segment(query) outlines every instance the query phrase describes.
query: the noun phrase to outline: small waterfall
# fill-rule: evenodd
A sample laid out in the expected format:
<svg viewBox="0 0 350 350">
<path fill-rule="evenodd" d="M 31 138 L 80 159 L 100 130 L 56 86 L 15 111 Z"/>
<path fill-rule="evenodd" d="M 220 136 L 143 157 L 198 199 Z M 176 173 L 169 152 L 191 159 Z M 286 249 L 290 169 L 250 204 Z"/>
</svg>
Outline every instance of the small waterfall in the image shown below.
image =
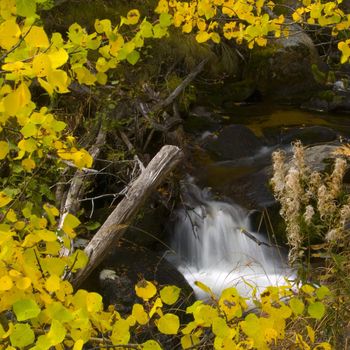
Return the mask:
<svg viewBox="0 0 350 350">
<path fill-rule="evenodd" d="M 171 248 L 176 252 L 175 263 L 195 290 L 197 297 L 202 298 L 207 296 L 193 284 L 196 280 L 201 281 L 210 287 L 215 294 L 219 294 L 224 288 L 235 286 L 243 296 L 249 296 L 252 290 L 251 285 L 256 286 L 258 291 L 262 291 L 266 286 L 284 284 L 287 276 L 292 274 L 285 265 L 285 258 L 279 250 L 268 242 L 264 236 L 249 231 L 249 222 L 246 211 L 236 205 L 210 199 L 210 195 L 205 190 L 201 191 L 192 181 L 184 185 L 183 197 L 184 207 L 176 211 L 174 224 L 172 228 L 172 235 Z M 248 233 L 244 234 L 241 229 Z"/>
</svg>

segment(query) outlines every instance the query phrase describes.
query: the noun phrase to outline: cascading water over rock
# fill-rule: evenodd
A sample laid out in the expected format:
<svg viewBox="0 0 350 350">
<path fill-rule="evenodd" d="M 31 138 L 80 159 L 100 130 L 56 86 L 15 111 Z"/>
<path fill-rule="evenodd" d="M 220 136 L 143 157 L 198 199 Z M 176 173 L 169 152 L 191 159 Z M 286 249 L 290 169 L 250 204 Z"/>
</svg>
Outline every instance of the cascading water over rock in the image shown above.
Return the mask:
<svg viewBox="0 0 350 350">
<path fill-rule="evenodd" d="M 285 284 L 286 278 L 292 272 L 286 267 L 284 255 L 274 246 L 266 241 L 265 236 L 249 232 L 249 220 L 245 211 L 237 205 L 211 199 L 206 189 L 202 191 L 191 180 L 183 185 L 183 208 L 177 210 L 174 216 L 174 225 L 172 225 L 172 236 L 171 247 L 175 253 L 173 258 L 178 268 L 193 287 L 198 298 L 204 298 L 205 294 L 194 285 L 194 281 L 200 281 L 210 287 L 217 295 L 226 287 L 235 286 L 242 296 L 249 296 L 252 291 L 252 286 L 256 287 L 259 293 L 267 286 Z"/>
</svg>

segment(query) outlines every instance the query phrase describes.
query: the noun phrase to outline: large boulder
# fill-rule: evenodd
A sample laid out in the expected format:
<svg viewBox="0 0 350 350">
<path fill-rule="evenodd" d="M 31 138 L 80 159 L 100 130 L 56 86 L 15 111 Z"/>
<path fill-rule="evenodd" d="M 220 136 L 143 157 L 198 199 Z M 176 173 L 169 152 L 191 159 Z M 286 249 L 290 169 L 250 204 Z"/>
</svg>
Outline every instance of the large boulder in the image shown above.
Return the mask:
<svg viewBox="0 0 350 350">
<path fill-rule="evenodd" d="M 319 90 L 319 86 L 314 77 L 312 70 L 312 65 L 320 66 L 320 60 L 316 49 L 310 37 L 297 25 L 292 24 L 289 27 L 289 36 L 271 41 L 266 48 L 255 48 L 252 53 L 251 58 L 247 65 L 245 76 L 248 79 L 254 79 L 258 89 L 263 95 L 275 100 L 286 102 L 297 102 L 304 101 L 311 97 L 315 91 Z"/>
<path fill-rule="evenodd" d="M 242 125 L 231 125 L 226 127 L 225 127 L 216 135 L 212 135 L 206 139 L 203 146 L 206 149 L 214 155 L 214 157 L 220 160 L 233 160 L 241 158 L 254 156 L 263 145 L 262 143 L 249 128 Z"/>
</svg>

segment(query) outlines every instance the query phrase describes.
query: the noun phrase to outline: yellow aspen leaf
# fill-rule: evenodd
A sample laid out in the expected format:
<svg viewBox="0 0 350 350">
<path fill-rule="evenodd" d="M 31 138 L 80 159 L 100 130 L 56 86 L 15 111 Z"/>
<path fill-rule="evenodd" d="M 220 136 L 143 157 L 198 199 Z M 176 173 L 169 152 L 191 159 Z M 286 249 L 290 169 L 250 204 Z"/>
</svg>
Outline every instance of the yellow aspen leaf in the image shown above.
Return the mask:
<svg viewBox="0 0 350 350">
<path fill-rule="evenodd" d="M 74 231 L 74 229 L 80 225 L 80 222 L 78 218 L 77 218 L 73 215 L 68 213 L 65 217 L 64 220 L 62 228 L 65 233 L 69 235 L 73 235 Z"/>
<path fill-rule="evenodd" d="M 118 319 L 114 324 L 110 338 L 112 342 L 113 345 L 122 344 L 128 344 L 130 337 L 129 328 L 129 324 L 126 320 L 122 319 Z"/>
<path fill-rule="evenodd" d="M 181 331 L 183 334 L 188 335 L 193 333 L 193 329 L 194 331 L 198 326 L 198 324 L 194 321 L 192 321 L 188 323 Z"/>
<path fill-rule="evenodd" d="M 24 321 L 37 317 L 41 311 L 41 310 L 37 304 L 33 299 L 23 299 L 16 301 L 13 305 L 13 310 L 15 314 L 18 321 Z"/>
<path fill-rule="evenodd" d="M 89 168 L 91 167 L 93 163 L 93 159 L 91 156 L 86 150 L 82 149 L 81 150 L 74 152 L 71 154 L 71 158 L 74 163 L 78 168 L 82 168 L 84 167 Z"/>
<path fill-rule="evenodd" d="M 193 28 L 193 26 L 192 21 L 188 21 L 190 22 L 185 23 L 182 28 L 182 31 L 185 33 L 191 33 L 191 32 Z"/>
<path fill-rule="evenodd" d="M 169 313 L 164 315 L 158 319 L 160 320 L 155 321 L 158 329 L 161 333 L 168 335 L 172 335 L 177 334 L 180 324 L 179 317 L 176 315 Z"/>
<path fill-rule="evenodd" d="M 38 131 L 37 126 L 34 124 L 29 122 L 25 126 L 24 125 L 20 131 L 22 135 L 26 138 L 37 135 Z"/>
<path fill-rule="evenodd" d="M 146 301 L 153 297 L 156 294 L 157 290 L 154 284 L 150 282 L 145 280 L 142 280 L 138 282 L 135 287 L 136 295 Z"/>
<path fill-rule="evenodd" d="M 50 45 L 46 32 L 45 32 L 43 27 L 35 26 L 33 26 L 27 30 L 29 30 L 29 32 L 24 38 L 24 39 L 28 46 L 38 48 L 46 48 Z"/>
<path fill-rule="evenodd" d="M 16 22 L 14 18 L 7 20 L 0 24 L 0 47 L 1 47 L 6 50 L 10 50 L 18 41 L 21 34 L 21 32 L 20 28 Z"/>
<path fill-rule="evenodd" d="M 73 350 L 82 350 L 84 343 L 85 342 L 81 339 L 79 339 L 74 343 Z"/>
<path fill-rule="evenodd" d="M 207 26 L 206 21 L 202 18 L 198 18 L 197 21 L 197 26 L 199 30 L 203 32 L 204 31 L 206 30 Z"/>
<path fill-rule="evenodd" d="M 53 88 L 53 89 L 59 93 L 67 93 L 69 92 L 68 87 L 70 83 L 70 79 L 69 79 L 67 74 L 65 71 L 56 69 L 50 72 L 49 73 L 47 79 L 48 77 L 48 82 Z"/>
<path fill-rule="evenodd" d="M 87 308 L 88 312 L 97 312 L 102 311 L 103 308 L 102 297 L 100 294 L 94 292 L 90 292 L 86 297 Z"/>
<path fill-rule="evenodd" d="M 8 211 L 6 215 L 6 219 L 9 221 L 14 223 L 17 222 L 17 217 L 16 212 L 12 209 L 8 210 Z"/>
<path fill-rule="evenodd" d="M 219 317 L 217 317 L 213 319 L 212 324 L 212 330 L 215 335 L 221 338 L 226 338 L 230 333 L 230 329 L 226 322 L 223 318 Z"/>
<path fill-rule="evenodd" d="M 93 85 L 96 81 L 96 76 L 89 71 L 86 67 L 77 67 L 73 69 L 73 70 L 79 83 L 82 84 L 89 85 Z"/>
<path fill-rule="evenodd" d="M 220 43 L 221 39 L 220 35 L 218 33 L 214 32 L 212 32 L 211 34 L 210 32 L 210 37 L 213 42 L 217 44 Z"/>
<path fill-rule="evenodd" d="M 22 167 L 28 172 L 31 172 L 34 168 L 35 170 L 36 165 L 35 161 L 31 160 L 33 159 L 27 158 L 23 160 L 22 159 L 21 165 L 22 163 Z"/>
<path fill-rule="evenodd" d="M 25 83 L 21 83 L 19 87 L 17 88 L 16 93 L 18 94 L 18 98 L 19 108 L 21 108 L 28 104 L 31 100 L 31 94 L 29 90 L 29 89 Z"/>
<path fill-rule="evenodd" d="M 14 226 L 16 230 L 20 231 L 25 227 L 26 223 L 23 221 L 17 221 Z"/>
<path fill-rule="evenodd" d="M 13 328 L 13 329 L 10 335 L 10 341 L 12 346 L 20 348 L 23 348 L 33 343 L 35 339 L 35 335 L 33 330 L 32 330 L 30 325 L 26 323 L 25 324 L 21 323 L 17 323 Z"/>
<path fill-rule="evenodd" d="M 51 325 L 50 330 L 47 335 L 48 338 L 50 342 L 51 347 L 52 346 L 62 343 L 65 338 L 66 334 L 66 328 L 58 321 L 54 319 L 53 318 Z"/>
<path fill-rule="evenodd" d="M 20 276 L 16 281 L 16 287 L 21 290 L 25 290 L 29 288 L 31 286 L 32 282 L 30 278 L 23 276 L 25 277 Z"/>
<path fill-rule="evenodd" d="M 323 342 L 317 345 L 317 346 L 312 349 L 314 350 L 331 350 L 333 349 L 331 345 L 330 344 L 326 342 Z"/>
<path fill-rule="evenodd" d="M 0 277 L 0 291 L 5 291 L 10 290 L 13 286 L 13 282 L 11 278 L 9 276 L 5 275 L 6 276 Z"/>
<path fill-rule="evenodd" d="M 315 342 L 315 333 L 314 329 L 307 325 L 306 327 L 307 329 L 308 336 L 312 344 L 313 343 Z"/>
<path fill-rule="evenodd" d="M 19 104 L 19 97 L 16 91 L 14 91 L 8 94 L 3 98 L 3 102 L 4 112 L 10 116 L 15 116 L 20 107 Z"/>
<path fill-rule="evenodd" d="M 152 318 L 152 316 L 156 313 L 161 316 L 163 315 L 161 308 L 162 308 L 163 304 L 161 300 L 161 298 L 157 298 L 152 307 L 149 313 L 149 317 Z"/>
<path fill-rule="evenodd" d="M 168 1 L 166 0 L 160 0 L 158 3 L 157 8 L 156 6 L 155 12 L 159 14 L 164 13 L 168 13 L 169 11 Z"/>
<path fill-rule="evenodd" d="M 19 142 L 18 145 L 19 149 L 20 149 L 26 152 L 31 153 L 37 150 L 37 145 L 34 139 L 30 138 L 26 139 L 24 139 Z"/>
<path fill-rule="evenodd" d="M 109 67 L 108 63 L 104 57 L 99 57 L 96 63 L 96 68 L 98 72 L 106 72 L 109 68 Z"/>
<path fill-rule="evenodd" d="M 185 334 L 182 338 L 181 336 L 181 344 L 183 349 L 186 349 L 191 348 L 199 344 L 200 340 L 196 335 L 189 334 Z"/>
<path fill-rule="evenodd" d="M 47 91 L 50 96 L 53 94 L 54 90 L 53 86 L 50 85 L 46 80 L 39 78 L 38 77 L 38 81 L 42 88 Z"/>
<path fill-rule="evenodd" d="M 8 142 L 4 141 L 0 141 L 0 160 L 4 159 L 7 155 L 9 151 L 9 146 Z"/>
<path fill-rule="evenodd" d="M 97 33 L 102 34 L 100 33 L 104 33 L 102 32 L 108 33 L 112 31 L 112 27 L 111 22 L 109 19 L 105 19 L 101 20 L 97 19 L 96 18 L 94 26 Z"/>
<path fill-rule="evenodd" d="M 203 283 L 199 281 L 196 281 L 194 282 L 196 286 L 206 293 L 211 294 L 209 295 L 214 296 L 214 294 L 210 288 L 206 285 Z"/>
<path fill-rule="evenodd" d="M 267 39 L 262 37 L 259 37 L 255 39 L 255 41 L 258 45 L 262 47 L 266 46 L 267 42 Z"/>
<path fill-rule="evenodd" d="M 105 85 L 107 82 L 108 78 L 107 74 L 106 74 L 102 72 L 98 72 L 96 75 L 97 82 L 102 85 Z"/>
<path fill-rule="evenodd" d="M 131 9 L 127 14 L 127 23 L 131 25 L 137 24 L 139 20 L 140 16 L 140 14 L 139 10 L 135 9 Z"/>
<path fill-rule="evenodd" d="M 48 75 L 52 68 L 52 65 L 48 55 L 46 54 L 40 54 L 36 56 L 35 56 L 32 63 L 33 70 L 34 74 L 38 77 L 43 77 Z"/>
<path fill-rule="evenodd" d="M 218 316 L 218 311 L 216 308 L 209 305 L 201 305 L 195 309 L 193 313 L 194 318 L 198 325 L 199 324 L 203 325 L 206 327 L 210 326 L 212 324 L 213 320 L 217 318 Z"/>
<path fill-rule="evenodd" d="M 304 284 L 301 288 L 304 293 L 311 295 L 315 290 L 316 289 L 312 286 L 308 284 Z"/>
<path fill-rule="evenodd" d="M 76 252 L 72 255 L 70 256 L 68 261 L 70 269 L 73 271 L 71 272 L 76 272 L 77 270 L 82 268 L 86 265 L 88 261 L 88 257 L 86 253 L 82 250 L 76 250 Z"/>
<path fill-rule="evenodd" d="M 61 258 L 50 257 L 46 257 L 46 258 L 41 260 L 41 264 L 44 271 L 49 273 L 51 275 L 55 274 L 59 276 L 61 276 L 66 266 L 66 261 Z"/>
<path fill-rule="evenodd" d="M 52 50 L 50 53 L 49 51 L 48 55 L 47 55 L 51 63 L 51 67 L 54 69 L 56 69 L 60 67 L 66 63 L 67 62 L 69 57 L 67 52 L 65 49 L 61 48 L 60 48 L 56 50 Z"/>
<path fill-rule="evenodd" d="M 162 349 L 158 343 L 154 340 L 149 340 L 142 344 L 141 345 L 141 349 L 144 350 L 162 350 Z"/>
<path fill-rule="evenodd" d="M 167 287 L 163 287 L 160 292 L 160 296 L 162 300 L 165 304 L 170 305 L 174 304 L 178 299 L 181 291 L 181 289 L 175 286 L 165 286 Z"/>
<path fill-rule="evenodd" d="M 132 310 L 132 314 L 140 325 L 144 325 L 148 323 L 149 319 L 148 315 L 145 311 L 143 305 L 139 304 L 135 303 L 137 304 L 134 304 Z"/>
<path fill-rule="evenodd" d="M 60 289 L 60 284 L 61 280 L 59 276 L 54 274 L 53 273 L 45 282 L 45 287 L 48 292 L 55 292 Z"/>
<path fill-rule="evenodd" d="M 12 201 L 12 198 L 8 196 L 3 192 L 0 192 L 0 208 L 5 206 Z"/>
</svg>

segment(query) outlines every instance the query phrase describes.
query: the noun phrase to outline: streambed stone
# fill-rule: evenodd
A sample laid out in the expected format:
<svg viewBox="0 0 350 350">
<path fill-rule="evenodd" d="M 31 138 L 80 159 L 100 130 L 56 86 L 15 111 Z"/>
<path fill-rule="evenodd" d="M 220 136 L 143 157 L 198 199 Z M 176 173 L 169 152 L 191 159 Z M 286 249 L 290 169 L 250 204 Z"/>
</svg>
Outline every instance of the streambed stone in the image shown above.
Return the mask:
<svg viewBox="0 0 350 350">
<path fill-rule="evenodd" d="M 254 156 L 263 145 L 263 144 L 250 129 L 242 125 L 232 125 L 225 127 L 216 135 L 212 135 L 205 140 L 203 147 L 214 155 L 214 157 L 220 160 L 233 160 L 245 157 Z"/>
</svg>

